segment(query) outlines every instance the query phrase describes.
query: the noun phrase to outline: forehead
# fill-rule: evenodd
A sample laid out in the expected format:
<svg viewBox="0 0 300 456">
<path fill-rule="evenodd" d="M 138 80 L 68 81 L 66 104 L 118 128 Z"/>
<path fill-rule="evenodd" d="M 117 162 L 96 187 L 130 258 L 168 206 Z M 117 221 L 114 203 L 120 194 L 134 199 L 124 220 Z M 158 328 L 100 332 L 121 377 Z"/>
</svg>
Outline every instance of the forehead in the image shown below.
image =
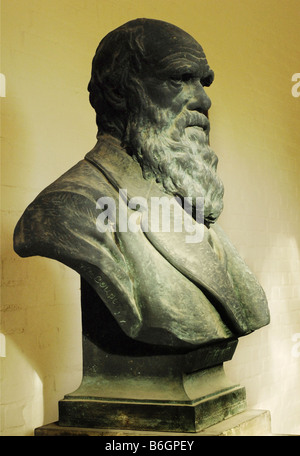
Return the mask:
<svg viewBox="0 0 300 456">
<path fill-rule="evenodd" d="M 145 31 L 144 40 L 146 63 L 147 67 L 159 75 L 160 74 L 185 71 L 191 71 L 194 73 L 198 73 L 202 76 L 211 72 L 203 50 L 199 43 L 187 33 L 177 27 L 170 24 L 165 24 L 161 27 L 157 26 Z"/>
</svg>

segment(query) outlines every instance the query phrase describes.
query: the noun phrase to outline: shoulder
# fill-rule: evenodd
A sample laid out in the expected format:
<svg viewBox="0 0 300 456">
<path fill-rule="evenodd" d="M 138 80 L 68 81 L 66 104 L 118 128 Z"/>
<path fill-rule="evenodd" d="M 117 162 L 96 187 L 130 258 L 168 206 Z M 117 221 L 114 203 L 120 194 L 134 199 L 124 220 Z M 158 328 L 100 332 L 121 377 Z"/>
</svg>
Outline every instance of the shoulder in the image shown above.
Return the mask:
<svg viewBox="0 0 300 456">
<path fill-rule="evenodd" d="M 41 198 L 51 200 L 52 194 L 73 194 L 75 199 L 82 197 L 96 202 L 99 197 L 109 194 L 109 196 L 113 196 L 115 192 L 110 182 L 105 177 L 102 172 L 91 163 L 85 159 L 79 162 L 55 181 L 43 190 L 38 196 L 33 203 L 38 202 Z"/>
<path fill-rule="evenodd" d="M 15 229 L 14 236 L 14 249 L 21 256 L 44 255 L 44 251 L 48 252 L 57 247 L 60 243 L 73 242 L 85 233 L 93 237 L 98 236 L 96 229 L 96 219 L 99 213 L 97 206 L 98 199 L 104 196 L 116 197 L 116 191 L 99 170 L 86 160 L 82 160 L 43 190 L 27 208 L 20 219 Z M 99 233 L 103 238 L 105 234 Z"/>
</svg>

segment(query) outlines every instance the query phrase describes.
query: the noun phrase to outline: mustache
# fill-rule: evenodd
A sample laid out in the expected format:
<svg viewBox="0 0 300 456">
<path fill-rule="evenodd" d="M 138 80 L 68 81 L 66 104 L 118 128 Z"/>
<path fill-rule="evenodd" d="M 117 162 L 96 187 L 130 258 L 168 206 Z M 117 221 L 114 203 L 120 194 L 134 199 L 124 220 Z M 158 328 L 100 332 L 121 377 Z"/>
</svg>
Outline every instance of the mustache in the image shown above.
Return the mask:
<svg viewBox="0 0 300 456">
<path fill-rule="evenodd" d="M 193 128 L 201 130 L 205 133 L 208 143 L 208 138 L 210 130 L 210 123 L 208 117 L 204 114 L 195 110 L 188 110 L 186 109 L 180 113 L 178 117 L 175 119 L 174 124 L 178 131 L 173 133 L 178 133 L 178 137 L 180 138 L 184 132 L 185 129 Z"/>
</svg>

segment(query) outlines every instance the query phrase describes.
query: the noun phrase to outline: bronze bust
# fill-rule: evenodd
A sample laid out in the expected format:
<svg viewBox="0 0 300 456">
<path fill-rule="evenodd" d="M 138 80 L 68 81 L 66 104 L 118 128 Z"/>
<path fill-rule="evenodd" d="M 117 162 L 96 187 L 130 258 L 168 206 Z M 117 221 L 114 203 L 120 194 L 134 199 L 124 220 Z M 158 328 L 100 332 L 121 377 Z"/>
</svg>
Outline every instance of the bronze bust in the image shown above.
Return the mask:
<svg viewBox="0 0 300 456">
<path fill-rule="evenodd" d="M 40 193 L 24 213 L 17 225 L 14 236 L 15 251 L 21 256 L 39 255 L 55 259 L 76 270 L 105 304 L 123 332 L 130 338 L 147 344 L 175 348 L 194 348 L 207 344 L 243 336 L 269 323 L 269 313 L 264 291 L 216 222 L 223 208 L 223 185 L 216 172 L 218 159 L 209 145 L 209 128 L 208 112 L 211 102 L 204 88 L 213 82 L 214 74 L 208 64 L 202 48 L 190 35 L 173 25 L 158 20 L 136 19 L 109 33 L 101 42 L 94 57 L 89 88 L 91 105 L 95 108 L 98 128 L 97 145 L 80 162 Z M 191 214 L 195 218 L 196 197 L 202 197 L 204 201 L 202 222 L 195 222 L 201 225 L 202 237 L 200 241 L 186 242 L 186 232 L 177 230 L 157 230 L 144 227 L 146 211 L 141 211 L 141 204 L 127 204 L 136 197 L 150 205 L 150 198 L 161 198 L 184 212 L 181 202 L 187 197 L 191 203 Z M 115 202 L 115 208 L 128 218 L 135 217 L 135 229 L 119 229 L 125 222 L 107 209 L 109 201 Z"/>
</svg>

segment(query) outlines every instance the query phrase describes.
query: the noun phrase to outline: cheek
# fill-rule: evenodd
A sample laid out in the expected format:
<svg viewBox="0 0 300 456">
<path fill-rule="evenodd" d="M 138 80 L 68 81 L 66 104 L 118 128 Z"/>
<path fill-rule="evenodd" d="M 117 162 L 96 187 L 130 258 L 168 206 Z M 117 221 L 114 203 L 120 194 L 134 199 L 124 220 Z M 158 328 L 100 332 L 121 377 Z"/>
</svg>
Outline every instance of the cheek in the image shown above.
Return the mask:
<svg viewBox="0 0 300 456">
<path fill-rule="evenodd" d="M 166 81 L 161 81 L 157 80 L 150 80 L 145 84 L 145 88 L 149 98 L 153 104 L 160 108 L 167 109 L 176 115 L 180 113 L 185 105 L 188 101 L 185 92 L 182 88 L 174 88 L 170 82 Z"/>
</svg>

